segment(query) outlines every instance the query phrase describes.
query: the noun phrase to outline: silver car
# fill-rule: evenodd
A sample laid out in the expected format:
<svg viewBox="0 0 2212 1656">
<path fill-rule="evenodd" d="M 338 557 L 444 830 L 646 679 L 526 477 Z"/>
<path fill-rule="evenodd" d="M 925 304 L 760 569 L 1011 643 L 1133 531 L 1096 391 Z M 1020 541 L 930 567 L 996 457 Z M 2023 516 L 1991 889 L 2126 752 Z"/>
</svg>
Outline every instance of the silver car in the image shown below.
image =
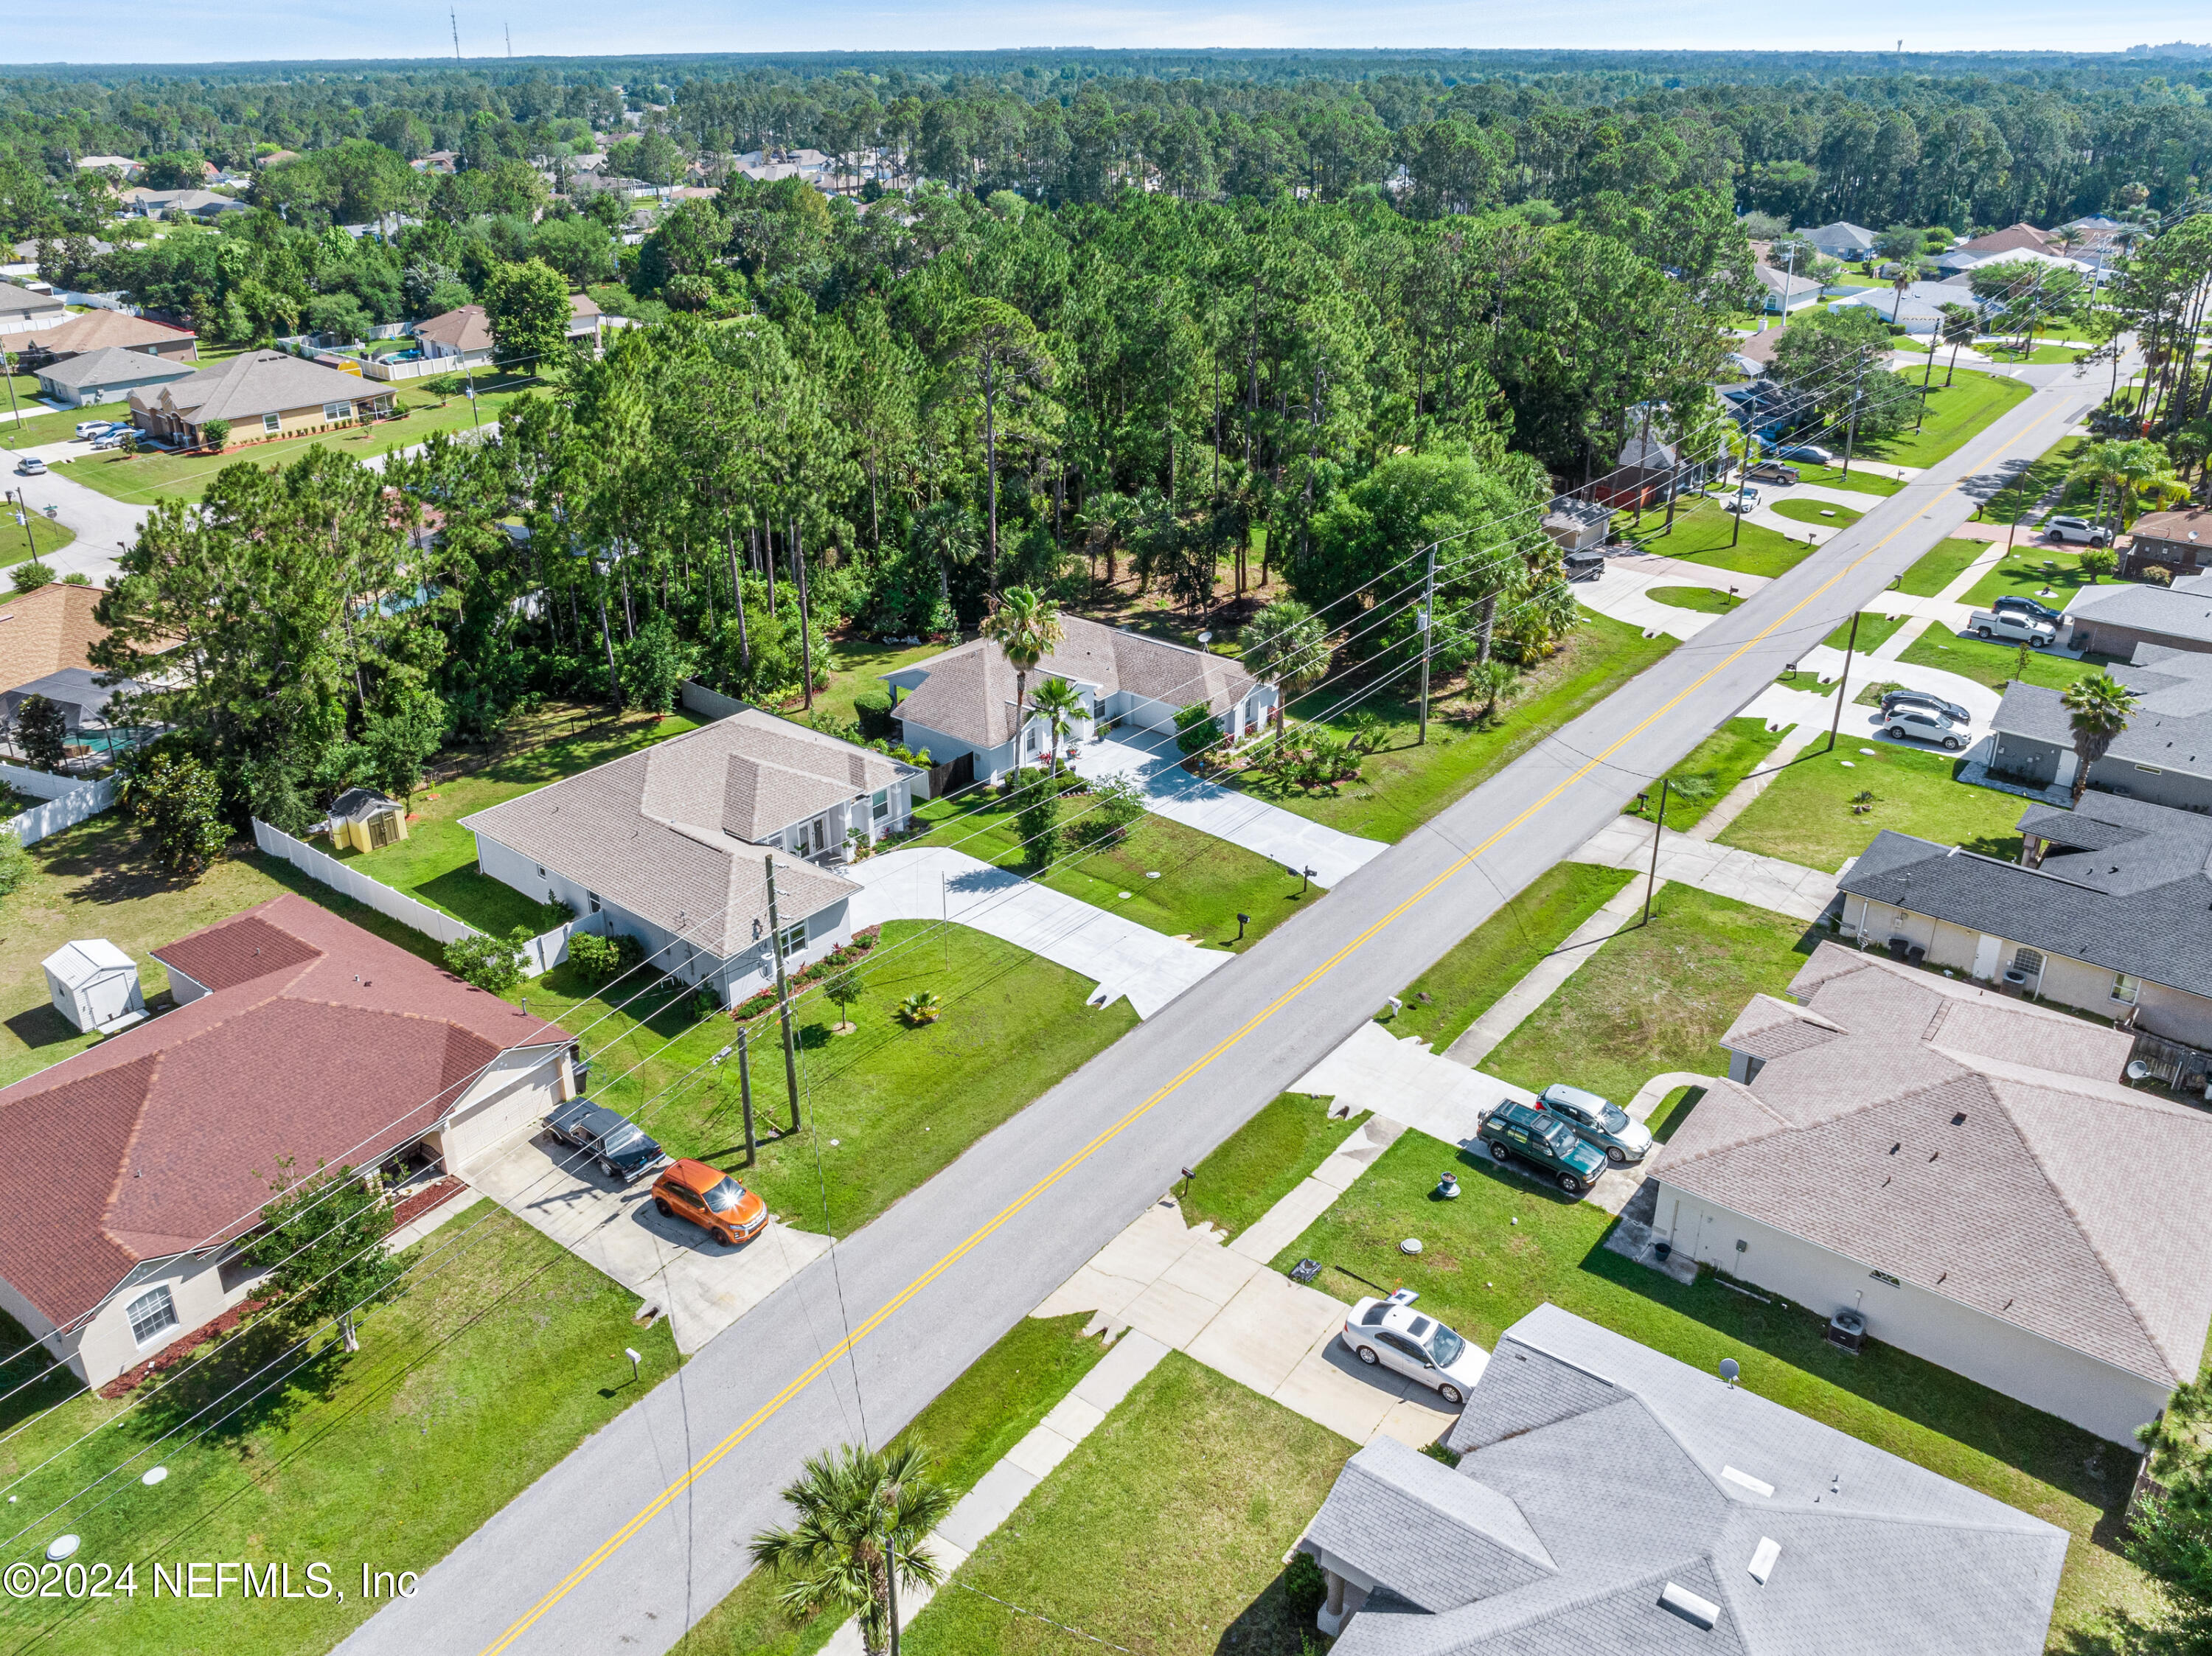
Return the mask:
<svg viewBox="0 0 2212 1656">
<path fill-rule="evenodd" d="M 1960 727 L 1942 715 L 1921 708 L 1899 707 L 1883 716 L 1886 732 L 1895 740 L 1911 738 L 1936 743 L 1947 750 L 1956 751 L 1966 746 L 1966 735 Z"/>
<path fill-rule="evenodd" d="M 1401 1289 L 1387 1298 L 1364 1297 L 1355 1302 L 1341 1329 L 1341 1341 L 1363 1364 L 1390 1369 L 1435 1390 L 1444 1403 L 1455 1407 L 1463 1404 L 1486 1366 L 1487 1354 L 1440 1322 L 1411 1310 L 1418 1294 Z"/>
<path fill-rule="evenodd" d="M 1611 1165 L 1619 1167 L 1641 1162 L 1650 1153 L 1654 1141 L 1649 1128 L 1599 1095 L 1568 1085 L 1554 1083 L 1540 1095 L 1537 1107 L 1564 1120 L 1583 1140 L 1603 1151 Z"/>
</svg>

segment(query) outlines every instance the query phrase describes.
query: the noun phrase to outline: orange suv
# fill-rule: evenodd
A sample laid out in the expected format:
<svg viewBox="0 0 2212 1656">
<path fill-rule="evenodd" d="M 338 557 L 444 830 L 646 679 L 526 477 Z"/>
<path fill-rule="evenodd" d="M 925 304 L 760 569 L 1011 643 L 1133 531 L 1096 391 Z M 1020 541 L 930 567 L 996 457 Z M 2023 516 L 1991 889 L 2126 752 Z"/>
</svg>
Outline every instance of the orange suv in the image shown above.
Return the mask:
<svg viewBox="0 0 2212 1656">
<path fill-rule="evenodd" d="M 733 1246 L 753 1240 L 765 1226 L 769 1216 L 764 1200 L 720 1170 L 696 1160 L 680 1158 L 665 1169 L 651 1186 L 655 1207 L 662 1216 L 683 1218 L 700 1227 L 725 1244 Z"/>
</svg>

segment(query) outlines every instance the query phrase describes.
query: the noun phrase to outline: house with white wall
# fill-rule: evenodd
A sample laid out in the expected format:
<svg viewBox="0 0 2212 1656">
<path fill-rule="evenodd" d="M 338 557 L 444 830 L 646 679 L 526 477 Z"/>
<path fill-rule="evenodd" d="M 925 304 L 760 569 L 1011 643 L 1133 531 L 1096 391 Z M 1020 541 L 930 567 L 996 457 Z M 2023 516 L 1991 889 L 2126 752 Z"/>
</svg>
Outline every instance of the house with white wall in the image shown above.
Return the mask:
<svg viewBox="0 0 2212 1656">
<path fill-rule="evenodd" d="M 1275 688 L 1255 678 L 1231 658 L 1073 616 L 1062 616 L 1063 638 L 1027 676 L 1031 692 L 1049 678 L 1064 679 L 1080 694 L 1085 712 L 1065 739 L 1081 742 L 1108 723 L 1148 731 L 1172 731 L 1177 712 L 1203 701 L 1232 743 L 1259 734 L 1274 715 L 1280 701 Z M 1050 727 L 1041 716 L 1026 717 L 1018 748 L 1014 728 L 1017 672 L 996 641 L 980 639 L 885 675 L 905 746 L 941 765 L 971 757 L 975 778 L 993 780 L 1046 755 Z"/>
<path fill-rule="evenodd" d="M 527 1131 L 570 1091 L 572 1039 L 565 1032 L 298 897 L 288 894 L 153 952 L 167 971 L 174 1007 L 0 1092 L 0 1306 L 88 1385 L 98 1386 L 134 1369 L 249 1299 L 264 1273 L 240 1253 L 270 1197 L 269 1180 L 287 1164 L 308 1174 L 321 1163 L 371 1173 L 388 1159 L 419 1152 L 461 1172 Z"/>
<path fill-rule="evenodd" d="M 732 1005 L 774 981 L 773 933 L 780 927 L 787 961 L 803 966 L 851 938 L 850 901 L 860 888 L 840 871 L 861 848 L 908 826 L 923 773 L 876 752 L 750 707 L 733 715 L 462 819 L 477 840 L 478 870 L 538 901 L 563 905 L 608 932 L 637 938 L 655 966 Z M 775 864 L 775 907 L 771 916 L 767 867 Z"/>
<path fill-rule="evenodd" d="M 2212 1215 L 2190 1174 L 2212 1158 L 2212 1116 L 2122 1083 L 2130 1036 L 1878 955 L 1824 942 L 1790 985 L 1796 1002 L 1757 996 L 1722 1039 L 1732 1062 L 1692 1109 L 1657 1163 L 1653 1239 L 1735 1281 L 1792 1301 L 1822 1316 L 1858 1311 L 1867 1338 L 1896 1347 L 2124 1446 L 2200 1368 L 2212 1313 Z"/>
</svg>

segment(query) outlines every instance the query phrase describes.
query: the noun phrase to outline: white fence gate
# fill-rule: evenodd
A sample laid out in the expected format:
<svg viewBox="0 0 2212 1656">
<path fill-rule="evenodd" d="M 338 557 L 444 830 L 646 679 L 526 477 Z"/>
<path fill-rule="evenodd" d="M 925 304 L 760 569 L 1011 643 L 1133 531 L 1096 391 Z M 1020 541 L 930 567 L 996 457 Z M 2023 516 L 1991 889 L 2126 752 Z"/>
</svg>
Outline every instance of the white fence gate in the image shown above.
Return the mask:
<svg viewBox="0 0 2212 1656">
<path fill-rule="evenodd" d="M 0 778 L 16 792 L 44 799 L 46 803 L 19 814 L 0 827 L 13 834 L 25 847 L 112 807 L 117 800 L 117 785 L 113 778 L 90 780 L 79 777 L 52 774 L 0 761 Z"/>
</svg>

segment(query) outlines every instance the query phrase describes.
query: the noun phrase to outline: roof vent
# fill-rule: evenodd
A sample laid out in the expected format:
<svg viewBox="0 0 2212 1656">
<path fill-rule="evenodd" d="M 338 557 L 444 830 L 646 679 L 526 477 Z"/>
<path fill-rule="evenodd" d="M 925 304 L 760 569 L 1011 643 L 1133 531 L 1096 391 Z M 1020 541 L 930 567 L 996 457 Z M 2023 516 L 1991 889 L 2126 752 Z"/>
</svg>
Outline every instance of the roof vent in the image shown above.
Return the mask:
<svg viewBox="0 0 2212 1656">
<path fill-rule="evenodd" d="M 1735 1483 L 1752 1492 L 1765 1497 L 1771 1497 L 1775 1492 L 1774 1486 L 1731 1465 L 1724 1465 L 1720 1475 L 1723 1480 Z"/>
<path fill-rule="evenodd" d="M 1713 1602 L 1670 1580 L 1665 1584 L 1659 1599 L 1661 1606 L 1704 1630 L 1711 1630 L 1719 1617 L 1720 1607 Z"/>
<path fill-rule="evenodd" d="M 1781 1550 L 1780 1544 L 1770 1538 L 1762 1537 L 1747 1566 L 1748 1574 L 1762 1586 L 1767 1583 Z"/>
</svg>

